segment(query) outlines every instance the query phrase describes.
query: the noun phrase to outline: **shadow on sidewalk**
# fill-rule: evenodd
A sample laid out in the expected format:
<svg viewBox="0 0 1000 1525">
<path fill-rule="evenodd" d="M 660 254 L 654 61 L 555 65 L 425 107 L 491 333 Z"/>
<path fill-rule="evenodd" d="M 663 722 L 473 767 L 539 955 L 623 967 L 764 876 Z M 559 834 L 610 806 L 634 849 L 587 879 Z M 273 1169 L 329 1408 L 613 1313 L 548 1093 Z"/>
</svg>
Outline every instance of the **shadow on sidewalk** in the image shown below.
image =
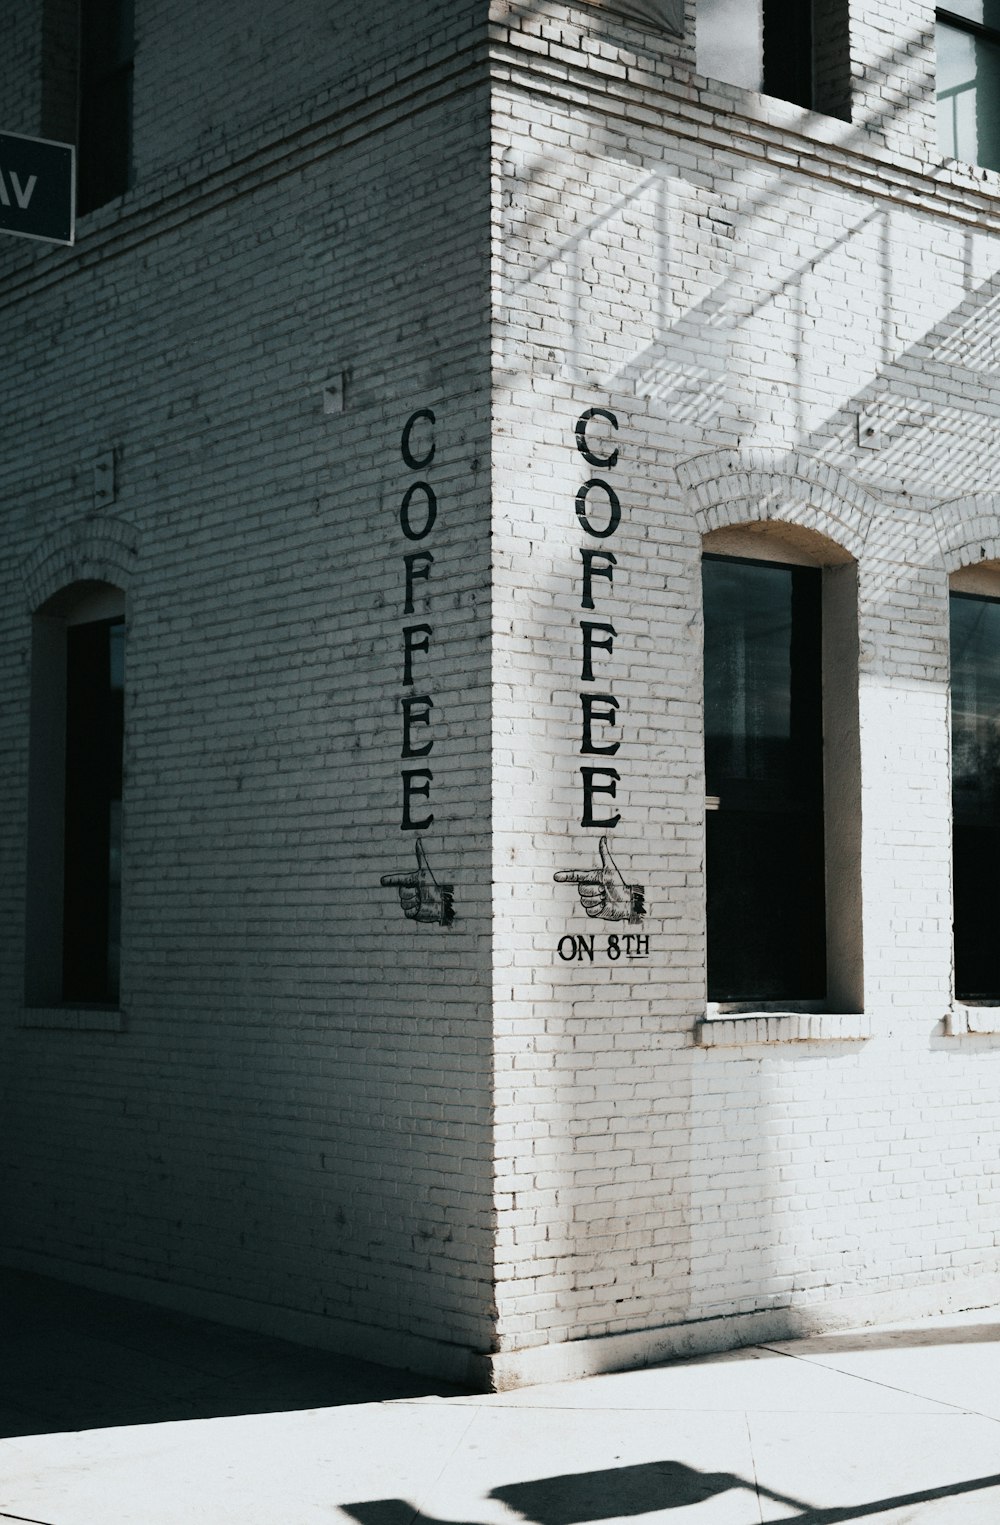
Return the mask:
<svg viewBox="0 0 1000 1525">
<path fill-rule="evenodd" d="M 0 1335 L 4 1380 L 0 1404 L 0 1437 L 339 1406 L 433 1395 L 456 1396 L 469 1390 L 452 1384 L 332 1354 L 29 1274 L 0 1269 Z"/>
<path fill-rule="evenodd" d="M 489 1497 L 501 1501 L 530 1525 L 577 1525 L 693 1506 L 728 1491 L 741 1489 L 787 1507 L 790 1512 L 774 1518 L 777 1525 L 837 1525 L 880 1515 L 885 1512 L 1000 1487 L 1000 1473 L 861 1503 L 821 1508 L 748 1481 L 732 1473 L 703 1472 L 677 1461 L 664 1461 L 557 1476 L 500 1486 L 491 1490 Z M 459 1525 L 423 1514 L 405 1499 L 385 1499 L 339 1505 L 359 1525 Z"/>
<path fill-rule="evenodd" d="M 968 1324 L 930 1324 L 925 1328 L 918 1326 L 890 1329 L 866 1328 L 829 1334 L 811 1334 L 807 1336 L 813 1347 L 809 1354 L 817 1356 L 875 1351 L 1000 1342 L 1000 1322 Z M 766 1350 L 777 1348 L 781 1353 L 790 1341 L 762 1341 L 760 1348 Z M 794 1336 L 789 1340 L 802 1338 Z"/>
</svg>

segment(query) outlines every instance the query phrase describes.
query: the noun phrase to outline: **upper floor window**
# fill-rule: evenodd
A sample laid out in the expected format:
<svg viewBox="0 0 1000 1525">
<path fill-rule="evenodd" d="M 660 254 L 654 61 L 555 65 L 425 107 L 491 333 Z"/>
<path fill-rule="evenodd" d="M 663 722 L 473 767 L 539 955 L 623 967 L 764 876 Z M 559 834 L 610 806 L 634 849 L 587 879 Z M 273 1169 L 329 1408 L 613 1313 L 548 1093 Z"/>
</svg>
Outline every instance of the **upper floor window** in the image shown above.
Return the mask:
<svg viewBox="0 0 1000 1525">
<path fill-rule="evenodd" d="M 972 164 L 1000 170 L 1000 0 L 953 0 L 948 8 L 938 8 L 936 15 L 938 147 L 944 155 Z"/>
<path fill-rule="evenodd" d="M 84 213 L 106 203 L 126 190 L 132 181 L 132 90 L 134 39 L 134 0 L 81 0 L 81 33 L 78 152 L 78 211 Z"/>
<path fill-rule="evenodd" d="M 850 57 L 846 0 L 697 0 L 697 54 L 700 73 L 757 91 L 833 116 L 850 119 Z"/>
</svg>

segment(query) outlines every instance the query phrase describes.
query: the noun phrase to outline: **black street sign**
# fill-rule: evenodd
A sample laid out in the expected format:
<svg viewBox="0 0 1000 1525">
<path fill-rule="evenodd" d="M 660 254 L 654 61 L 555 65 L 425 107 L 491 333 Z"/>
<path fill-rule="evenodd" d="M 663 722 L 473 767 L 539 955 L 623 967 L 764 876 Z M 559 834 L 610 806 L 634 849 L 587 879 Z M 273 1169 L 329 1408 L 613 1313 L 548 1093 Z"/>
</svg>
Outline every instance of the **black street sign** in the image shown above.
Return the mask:
<svg viewBox="0 0 1000 1525">
<path fill-rule="evenodd" d="M 24 237 L 66 244 L 73 244 L 75 225 L 75 149 L 70 145 L 0 132 L 0 230 Z"/>
</svg>

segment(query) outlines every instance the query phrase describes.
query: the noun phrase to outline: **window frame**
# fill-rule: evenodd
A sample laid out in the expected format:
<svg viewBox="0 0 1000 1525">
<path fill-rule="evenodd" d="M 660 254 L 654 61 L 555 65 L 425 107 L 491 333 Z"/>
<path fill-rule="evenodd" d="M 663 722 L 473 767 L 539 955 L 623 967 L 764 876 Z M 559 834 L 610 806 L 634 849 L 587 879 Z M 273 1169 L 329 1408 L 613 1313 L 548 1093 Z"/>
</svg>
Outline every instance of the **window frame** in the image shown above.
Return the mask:
<svg viewBox="0 0 1000 1525">
<path fill-rule="evenodd" d="M 861 788 L 858 581 L 857 562 L 849 552 L 819 532 L 775 520 L 736 524 L 703 535 L 702 554 L 820 568 L 822 587 L 821 667 L 824 765 L 823 790 L 826 971 L 826 995 L 822 998 L 756 999 L 752 997 L 706 1001 L 706 1029 L 725 1019 L 780 1013 L 816 1013 L 816 1021 L 826 1021 L 826 1014 L 836 1013 L 856 1035 L 854 1015 L 864 1013 L 863 911 L 861 861 Z"/>
<path fill-rule="evenodd" d="M 935 7 L 935 28 L 944 26 L 996 47 L 998 51 L 998 69 L 1000 69 L 1000 28 L 976 21 L 946 7 Z M 941 148 L 941 132 L 938 124 L 937 138 L 939 150 L 958 163 L 967 163 L 995 171 L 1000 171 L 1000 133 L 996 145 L 997 164 L 984 164 L 980 159 L 971 160 Z M 935 81 L 935 103 L 940 117 L 940 109 L 943 96 L 938 90 Z M 1000 71 L 995 85 L 1000 93 Z M 955 149 L 959 148 L 955 131 Z"/>
<path fill-rule="evenodd" d="M 699 39 L 699 22 L 704 26 L 706 0 L 698 0 L 695 45 L 698 71 L 714 79 L 842 121 L 851 121 L 853 95 L 850 50 L 850 12 L 847 0 L 754 0 L 756 10 L 751 30 L 759 45 L 759 54 L 743 55 L 744 64 L 758 64 L 753 70 L 740 65 L 717 73 L 719 57 Z M 787 47 L 783 44 L 789 30 L 795 33 Z M 744 6 L 747 0 L 736 0 L 736 5 Z"/>
</svg>

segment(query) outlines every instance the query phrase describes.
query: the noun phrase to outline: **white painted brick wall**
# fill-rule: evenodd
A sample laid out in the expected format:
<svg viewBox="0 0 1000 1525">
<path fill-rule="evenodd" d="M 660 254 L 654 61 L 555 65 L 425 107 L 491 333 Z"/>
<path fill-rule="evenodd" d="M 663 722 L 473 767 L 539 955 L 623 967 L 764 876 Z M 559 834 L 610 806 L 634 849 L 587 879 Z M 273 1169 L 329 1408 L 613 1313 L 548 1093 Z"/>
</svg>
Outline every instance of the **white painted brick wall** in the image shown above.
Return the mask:
<svg viewBox="0 0 1000 1525">
<path fill-rule="evenodd" d="M 996 466 L 999 177 L 938 159 L 933 116 L 933 6 L 850 0 L 853 121 L 838 122 L 696 75 L 692 0 L 684 39 L 657 36 L 598 4 L 519 0 L 406 7 L 383 0 L 343 19 L 308 1 L 193 26 L 188 2 L 137 3 L 135 188 L 85 221 L 73 252 L 8 241 L 0 252 L 4 330 L 3 558 L 0 891 L 6 1257 L 383 1355 L 457 1369 L 463 1352 L 494 1350 L 500 1384 L 883 1310 L 960 1304 L 996 1280 L 997 1036 L 943 1036 L 951 996 L 947 576 L 1000 550 Z M 772 517 L 822 530 L 858 560 L 865 1008 L 851 1037 L 796 1043 L 815 1017 L 736 1018 L 695 1042 L 705 1011 L 700 546 L 710 528 Z M 65 579 L 120 565 L 129 588 L 125 1019 L 121 1030 L 26 1026 L 22 982 L 30 608 Z M 457 899 L 452 928 L 411 923 L 379 876 L 414 864 L 414 833 L 399 831 L 404 557 L 402 423 L 425 406 L 436 413 L 434 558 L 424 690 L 434 698 L 432 866 Z M 38 4 L 20 0 L 5 13 L 4 96 L 14 131 L 39 130 Z M 581 758 L 581 617 L 615 625 L 613 652 L 596 647 L 594 683 L 620 700 L 614 758 Z M 596 865 L 601 834 L 648 909 L 636 927 L 590 920 L 562 871 Z M 581 764 L 609 761 L 620 774 L 613 832 L 581 827 Z M 575 495 L 595 475 L 614 486 L 622 523 L 606 540 L 580 532 Z M 581 609 L 581 545 L 615 552 L 614 582 L 594 576 L 594 611 Z M 110 448 L 118 453 L 118 501 L 95 514 L 90 468 Z M 587 438 L 614 466 L 587 464 L 573 427 L 588 408 L 611 409 L 618 431 L 594 419 Z M 594 933 L 595 961 L 560 958 L 561 938 Z M 346 412 L 323 414 L 323 387 L 346 375 Z M 650 938 L 613 960 L 608 935 Z M 860 412 L 877 448 L 858 448 Z"/>
<path fill-rule="evenodd" d="M 497 324 L 495 809 L 499 1310 L 501 1380 L 543 1370 L 517 1357 L 555 1342 L 590 1341 L 553 1372 L 648 1355 L 658 1328 L 692 1320 L 730 1320 L 740 1314 L 833 1318 L 846 1299 L 859 1317 L 882 1295 L 946 1299 L 966 1277 L 970 1295 L 998 1270 L 991 1201 L 998 1040 L 940 1037 L 951 994 L 947 573 L 943 541 L 997 540 L 997 472 L 986 444 L 997 405 L 992 279 L 1000 266 L 995 175 L 938 163 L 933 115 L 932 6 L 852 5 L 855 119 L 844 125 L 687 73 L 691 56 L 636 29 L 606 71 L 587 6 L 511 5 L 494 34 L 502 81 L 495 98 Z M 699 552 L 704 529 L 772 515 L 820 528 L 850 548 L 859 562 L 865 1006 L 873 1037 L 847 1042 L 697 1048 L 692 1033 L 705 1011 Z M 550 884 L 555 870 L 596 862 L 598 832 L 579 827 L 581 617 L 611 619 L 618 633 L 600 681 L 621 700 L 614 852 L 626 879 L 646 885 L 649 962 L 562 961 L 560 936 L 618 929 L 585 916 L 573 887 Z M 589 541 L 574 517 L 575 490 L 592 473 L 614 482 L 623 510 L 614 539 Z M 619 463 L 595 472 L 575 450 L 574 421 L 595 405 L 618 416 Z M 602 583 L 595 615 L 580 612 L 580 545 L 615 550 L 614 592 Z M 858 450 L 857 413 L 870 407 L 879 423 L 881 448 Z M 648 1344 L 607 1346 L 598 1337 L 644 1330 Z M 966 530 L 955 533 L 952 501 L 971 494 Z M 659 48 L 676 66 L 649 67 Z M 524 914 L 533 879 L 536 915 Z"/>
</svg>

